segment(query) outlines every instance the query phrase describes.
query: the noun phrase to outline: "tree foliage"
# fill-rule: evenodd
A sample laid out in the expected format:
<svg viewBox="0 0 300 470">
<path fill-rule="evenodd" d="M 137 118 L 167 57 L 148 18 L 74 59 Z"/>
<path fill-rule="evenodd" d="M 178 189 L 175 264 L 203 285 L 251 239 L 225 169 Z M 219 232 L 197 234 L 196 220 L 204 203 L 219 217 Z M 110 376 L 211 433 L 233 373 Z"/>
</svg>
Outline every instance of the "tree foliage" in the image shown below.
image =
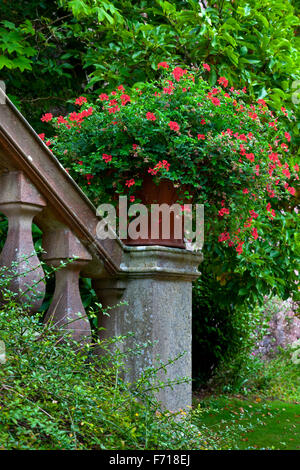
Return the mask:
<svg viewBox="0 0 300 470">
<path fill-rule="evenodd" d="M 210 1 L 178 0 L 169 2 L 161 0 L 115 1 L 89 0 L 59 0 L 51 2 L 40 0 L 30 0 L 12 5 L 4 0 L 1 6 L 0 46 L 2 53 L 0 60 L 1 78 L 6 81 L 8 91 L 33 122 L 42 109 L 60 106 L 62 97 L 71 97 L 84 88 L 97 92 L 104 86 L 113 87 L 118 83 L 124 83 L 130 86 L 156 76 L 156 66 L 161 60 L 165 60 L 194 65 L 204 62 L 211 63 L 210 83 L 214 86 L 218 75 L 225 75 L 235 87 L 239 88 L 243 82 L 255 98 L 265 98 L 271 106 L 279 110 L 282 104 L 291 104 L 291 96 L 296 91 L 292 87 L 295 80 L 299 79 L 299 18 L 291 0 L 238 0 L 234 2 L 223 0 Z"/>
</svg>

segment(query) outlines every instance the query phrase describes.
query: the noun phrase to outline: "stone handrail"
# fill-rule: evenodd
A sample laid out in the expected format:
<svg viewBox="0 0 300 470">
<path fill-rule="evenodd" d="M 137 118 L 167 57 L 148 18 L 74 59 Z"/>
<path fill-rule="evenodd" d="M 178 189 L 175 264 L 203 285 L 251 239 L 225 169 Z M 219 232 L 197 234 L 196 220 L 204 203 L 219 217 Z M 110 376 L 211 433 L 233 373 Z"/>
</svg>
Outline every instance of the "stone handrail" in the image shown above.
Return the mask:
<svg viewBox="0 0 300 470">
<path fill-rule="evenodd" d="M 188 357 L 169 372 L 168 379 L 180 375 L 191 376 L 191 282 L 199 276 L 198 266 L 202 260 L 202 255 L 179 249 L 160 247 L 127 247 L 117 238 L 104 240 L 97 238 L 97 226 L 99 218 L 93 205 L 16 108 L 6 96 L 0 102 L 0 211 L 7 216 L 9 227 L 6 241 L 0 257 L 0 266 L 10 267 L 14 263 L 18 275 L 13 278 L 10 285 L 11 290 L 17 293 L 20 301 L 31 305 L 31 312 L 35 312 L 41 307 L 45 294 L 45 279 L 40 260 L 35 251 L 32 236 L 32 221 L 43 231 L 43 257 L 46 263 L 56 268 L 72 257 L 77 259 L 57 270 L 54 296 L 45 317 L 45 321 L 53 321 L 57 326 L 69 329 L 75 340 L 83 342 L 90 340 L 91 328 L 80 297 L 79 284 L 79 275 L 93 279 L 93 286 L 103 306 L 112 306 L 124 299 L 127 303 L 116 308 L 110 317 L 99 315 L 102 336 L 121 335 L 134 331 L 139 341 L 157 341 L 158 346 L 150 347 L 147 353 L 138 360 L 129 362 L 127 377 L 130 381 L 137 377 L 145 366 L 154 363 L 155 356 L 159 353 L 164 361 L 186 349 Z M 191 404 L 191 386 L 184 384 L 175 392 L 162 393 L 160 399 L 164 406 L 173 409 Z"/>
</svg>

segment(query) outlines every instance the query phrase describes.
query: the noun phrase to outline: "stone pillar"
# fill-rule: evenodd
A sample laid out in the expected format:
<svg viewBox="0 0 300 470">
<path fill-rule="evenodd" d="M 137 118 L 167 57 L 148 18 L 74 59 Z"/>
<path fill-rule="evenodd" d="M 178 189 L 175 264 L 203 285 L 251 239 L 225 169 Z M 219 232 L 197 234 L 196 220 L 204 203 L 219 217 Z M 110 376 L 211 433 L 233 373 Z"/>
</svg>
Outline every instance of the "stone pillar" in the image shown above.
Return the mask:
<svg viewBox="0 0 300 470">
<path fill-rule="evenodd" d="M 133 347 L 135 343 L 142 344 L 150 341 L 152 346 L 145 347 L 142 354 L 128 358 L 126 366 L 125 379 L 129 382 L 135 381 L 140 375 L 142 370 L 146 367 L 160 364 L 157 355 L 164 364 L 185 351 L 185 355 L 169 366 L 166 373 L 161 371 L 159 377 L 164 382 L 171 381 L 185 377 L 191 378 L 191 326 L 192 304 L 192 281 L 199 277 L 198 267 L 202 260 L 202 254 L 180 249 L 154 246 L 141 246 L 139 247 L 127 247 L 121 268 L 126 276 L 126 286 L 118 280 L 106 281 L 97 280 L 93 285 L 103 305 L 119 303 L 121 299 L 129 304 L 112 310 L 109 317 L 103 317 L 101 326 L 105 326 L 107 336 L 113 336 L 124 335 L 131 331 L 136 334 L 126 342 L 125 349 Z M 173 411 L 191 406 L 191 383 L 186 383 L 159 390 L 157 397 L 163 407 Z"/>
<path fill-rule="evenodd" d="M 21 171 L 3 173 L 0 177 L 0 211 L 4 213 L 8 218 L 8 233 L 6 241 L 0 257 L 0 266 L 6 266 L 8 269 L 8 275 L 11 273 L 16 274 L 10 283 L 9 288 L 14 292 L 19 294 L 19 300 L 24 304 L 30 305 L 30 310 L 33 312 L 37 311 L 43 302 L 45 291 L 44 273 L 39 260 L 36 254 L 32 237 L 32 222 L 34 217 L 46 206 L 46 202 L 38 191 Z M 10 269 L 12 263 L 16 263 L 14 267 Z"/>
<path fill-rule="evenodd" d="M 73 340 L 83 343 L 91 341 L 91 331 L 90 324 L 80 297 L 79 284 L 79 279 L 80 271 L 91 261 L 92 257 L 86 249 L 71 231 L 67 228 L 49 232 L 43 237 L 43 247 L 46 253 L 43 257 L 48 264 L 56 268 L 60 268 L 56 272 L 56 282 L 54 296 L 44 321 L 47 322 L 51 321 L 57 328 L 61 328 L 71 333 Z M 67 263 L 65 267 L 61 267 L 61 262 Z"/>
</svg>

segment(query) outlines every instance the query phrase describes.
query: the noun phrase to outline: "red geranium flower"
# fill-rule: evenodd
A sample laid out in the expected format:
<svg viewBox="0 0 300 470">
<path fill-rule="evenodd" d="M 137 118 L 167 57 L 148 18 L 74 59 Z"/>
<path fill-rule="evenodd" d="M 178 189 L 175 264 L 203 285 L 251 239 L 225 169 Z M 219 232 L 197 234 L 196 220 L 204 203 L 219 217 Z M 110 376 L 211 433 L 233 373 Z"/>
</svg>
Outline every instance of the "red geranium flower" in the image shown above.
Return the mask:
<svg viewBox="0 0 300 470">
<path fill-rule="evenodd" d="M 225 77 L 221 77 L 218 79 L 218 83 L 223 85 L 225 87 L 229 86 L 228 85 L 228 81 Z"/>
<path fill-rule="evenodd" d="M 252 233 L 253 238 L 256 240 L 258 237 L 258 233 L 256 228 L 253 228 Z"/>
<path fill-rule="evenodd" d="M 112 155 L 104 154 L 103 153 L 102 157 L 105 162 L 106 163 L 110 162 L 112 159 Z"/>
<path fill-rule="evenodd" d="M 147 112 L 146 116 L 147 120 L 154 121 L 156 120 L 156 116 L 153 114 L 155 113 Z"/>
<path fill-rule="evenodd" d="M 79 105 L 81 106 L 82 104 L 87 102 L 87 99 L 85 97 L 81 96 L 75 100 L 75 104 Z"/>
<path fill-rule="evenodd" d="M 160 62 L 157 67 L 158 70 L 160 67 L 161 67 L 165 69 L 168 69 L 169 68 L 169 64 L 166 62 Z"/>
<path fill-rule="evenodd" d="M 172 73 L 174 77 L 177 82 L 179 81 L 181 77 L 187 73 L 187 70 L 185 69 L 180 68 L 182 67 L 175 67 Z"/>
<path fill-rule="evenodd" d="M 175 131 L 179 131 L 180 127 L 178 123 L 174 121 L 170 121 L 169 123 L 170 129 Z"/>
<path fill-rule="evenodd" d="M 100 100 L 103 101 L 107 101 L 109 100 L 109 96 L 107 94 L 103 93 L 99 95 Z"/>
<path fill-rule="evenodd" d="M 219 106 L 220 106 L 220 100 L 218 98 L 214 97 L 213 96 L 211 100 L 214 105 Z"/>
<path fill-rule="evenodd" d="M 133 179 L 129 179 L 131 180 L 126 180 L 126 183 L 125 184 L 128 188 L 134 185 L 135 184 L 135 180 Z"/>
<path fill-rule="evenodd" d="M 52 120 L 53 116 L 51 113 L 46 113 L 46 114 L 42 116 L 41 121 L 46 122 L 48 122 Z"/>
</svg>

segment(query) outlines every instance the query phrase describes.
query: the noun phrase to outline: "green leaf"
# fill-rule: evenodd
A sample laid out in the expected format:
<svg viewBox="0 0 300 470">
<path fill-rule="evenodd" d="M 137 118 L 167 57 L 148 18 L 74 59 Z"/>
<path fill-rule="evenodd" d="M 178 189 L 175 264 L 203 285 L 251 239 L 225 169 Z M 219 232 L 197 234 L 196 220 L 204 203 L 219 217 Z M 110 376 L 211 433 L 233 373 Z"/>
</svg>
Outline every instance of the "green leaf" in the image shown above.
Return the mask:
<svg viewBox="0 0 300 470">
<path fill-rule="evenodd" d="M 9 59 L 3 55 L 0 55 L 0 70 L 4 67 L 9 68 L 7 69 L 12 69 L 13 67 L 13 62 Z"/>
</svg>

